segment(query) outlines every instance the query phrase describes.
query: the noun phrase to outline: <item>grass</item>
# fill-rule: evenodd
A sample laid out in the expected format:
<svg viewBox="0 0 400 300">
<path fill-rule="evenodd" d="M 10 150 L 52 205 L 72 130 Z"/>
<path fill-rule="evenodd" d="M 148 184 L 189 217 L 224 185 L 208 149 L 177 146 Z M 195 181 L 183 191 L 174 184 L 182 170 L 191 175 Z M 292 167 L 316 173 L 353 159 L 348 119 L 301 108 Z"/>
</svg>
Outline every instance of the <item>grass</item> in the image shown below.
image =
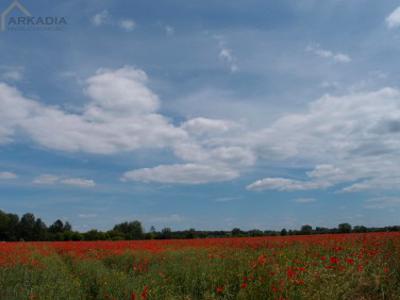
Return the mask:
<svg viewBox="0 0 400 300">
<path fill-rule="evenodd" d="M 129 247 L 135 243 L 126 244 L 107 242 L 107 252 L 103 248 L 105 243 L 91 243 L 89 248 L 83 243 L 75 243 L 72 249 L 85 249 L 79 255 L 74 251 L 64 251 L 71 248 L 71 243 L 59 244 L 53 248 L 51 244 L 14 244 L 0 247 L 0 254 L 4 254 L 0 270 L 0 299 L 10 300 L 39 299 L 162 299 L 166 300 L 189 299 L 322 299 L 400 299 L 400 234 L 369 234 L 344 237 L 321 236 L 290 238 L 277 238 L 198 241 L 168 241 L 165 249 L 154 251 Z"/>
</svg>

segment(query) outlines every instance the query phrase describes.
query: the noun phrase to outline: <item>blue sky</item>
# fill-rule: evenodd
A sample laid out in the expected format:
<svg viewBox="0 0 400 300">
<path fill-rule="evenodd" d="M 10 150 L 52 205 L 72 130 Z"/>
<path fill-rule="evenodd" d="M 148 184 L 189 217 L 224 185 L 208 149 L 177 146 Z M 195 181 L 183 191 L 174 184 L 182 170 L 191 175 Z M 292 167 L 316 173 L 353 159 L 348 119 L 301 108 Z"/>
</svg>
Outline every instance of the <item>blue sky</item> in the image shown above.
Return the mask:
<svg viewBox="0 0 400 300">
<path fill-rule="evenodd" d="M 29 210 L 49 223 L 58 218 L 70 221 L 77 230 L 108 229 L 115 223 L 135 219 L 141 220 L 145 226 L 206 229 L 255 228 L 266 229 L 297 228 L 303 224 L 318 226 L 334 226 L 342 222 L 375 226 L 398 224 L 400 175 L 398 168 L 400 161 L 400 73 L 397 63 L 400 46 L 400 2 L 363 0 L 295 1 L 73 1 L 64 2 L 19 0 L 34 17 L 65 17 L 68 23 L 59 29 L 23 27 L 0 32 L 0 209 L 21 214 Z M 0 7 L 3 12 L 12 2 L 4 1 Z M 16 10 L 8 18 L 22 16 Z"/>
</svg>

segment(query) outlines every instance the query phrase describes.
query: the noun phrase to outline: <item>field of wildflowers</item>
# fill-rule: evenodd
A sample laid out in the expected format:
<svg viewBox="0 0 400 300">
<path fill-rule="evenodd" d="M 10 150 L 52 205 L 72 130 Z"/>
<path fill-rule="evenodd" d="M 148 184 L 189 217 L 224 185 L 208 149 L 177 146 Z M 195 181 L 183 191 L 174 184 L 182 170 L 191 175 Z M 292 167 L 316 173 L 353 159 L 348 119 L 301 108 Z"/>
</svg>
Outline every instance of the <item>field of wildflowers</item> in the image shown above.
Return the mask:
<svg viewBox="0 0 400 300">
<path fill-rule="evenodd" d="M 400 299 L 400 233 L 371 233 L 367 234 L 325 235 L 282 237 L 209 239 L 152 241 L 28 243 L 0 243 L 0 299 L 12 300 L 37 299 L 124 299 L 128 300 L 159 299 L 171 300 L 178 299 L 340 299 Z"/>
</svg>

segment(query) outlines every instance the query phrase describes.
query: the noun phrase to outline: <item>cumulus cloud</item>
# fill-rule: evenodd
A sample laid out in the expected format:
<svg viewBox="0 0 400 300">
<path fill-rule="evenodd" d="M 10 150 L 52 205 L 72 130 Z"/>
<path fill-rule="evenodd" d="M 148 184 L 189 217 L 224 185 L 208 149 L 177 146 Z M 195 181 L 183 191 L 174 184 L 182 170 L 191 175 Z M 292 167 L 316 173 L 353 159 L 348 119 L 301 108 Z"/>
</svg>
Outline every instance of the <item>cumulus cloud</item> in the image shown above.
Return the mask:
<svg viewBox="0 0 400 300">
<path fill-rule="evenodd" d="M 220 202 L 222 203 L 229 202 L 240 199 L 240 197 L 219 197 L 221 198 L 217 198 L 216 197 L 215 202 Z"/>
<path fill-rule="evenodd" d="M 146 218 L 147 222 L 151 223 L 160 224 L 174 224 L 183 222 L 185 219 L 186 218 L 178 214 L 170 214 L 172 215 L 158 216 L 146 216 Z"/>
<path fill-rule="evenodd" d="M 0 172 L 0 180 L 7 180 L 16 179 L 18 177 L 15 173 L 4 171 L 2 172 Z"/>
<path fill-rule="evenodd" d="M 219 120 L 199 117 L 197 118 L 191 119 L 183 123 L 181 127 L 186 131 L 192 134 L 199 135 L 212 135 L 224 133 L 236 128 L 239 126 L 237 123 L 227 120 Z"/>
<path fill-rule="evenodd" d="M 294 158 L 301 159 L 317 165 L 314 169 L 306 173 L 306 180 L 295 180 L 288 178 L 265 178 L 251 184 L 247 187 L 252 190 L 272 189 L 286 191 L 316 189 L 329 187 L 342 183 L 350 183 L 350 187 L 345 187 L 343 191 L 350 192 L 373 189 L 379 189 L 398 188 L 400 180 L 396 166 L 400 163 L 399 159 L 400 143 L 397 123 L 400 119 L 400 92 L 392 88 L 384 88 L 379 90 L 370 92 L 361 92 L 338 96 L 326 95 L 310 104 L 308 111 L 296 114 L 288 114 L 280 118 L 268 128 L 253 134 L 254 148 L 260 157 L 272 157 L 276 160 L 289 161 Z"/>
<path fill-rule="evenodd" d="M 60 181 L 62 184 L 72 186 L 84 188 L 88 188 L 95 187 L 96 185 L 96 183 L 92 180 L 85 179 L 79 178 L 68 178 Z"/>
<path fill-rule="evenodd" d="M 394 11 L 393 10 L 389 16 L 388 15 L 385 21 L 386 21 L 386 24 L 389 29 L 393 29 L 399 27 L 400 25 L 400 7 L 397 7 Z"/>
<path fill-rule="evenodd" d="M 88 214 L 79 214 L 78 217 L 80 218 L 87 219 L 92 218 L 96 218 L 97 216 L 97 214 L 90 213 Z"/>
<path fill-rule="evenodd" d="M 122 179 L 128 181 L 132 180 L 134 181 L 149 182 L 169 183 L 192 184 L 202 184 L 210 182 L 218 182 L 231 180 L 236 178 L 240 175 L 237 171 L 225 167 L 205 165 L 195 164 L 177 164 L 173 165 L 162 165 L 152 168 L 148 168 L 135 170 L 125 173 Z"/>
<path fill-rule="evenodd" d="M 187 182 L 210 182 L 214 178 L 219 181 L 237 177 L 242 167 L 254 165 L 256 158 L 251 149 L 241 142 L 239 137 L 243 128 L 232 121 L 201 118 L 190 119 L 177 126 L 158 112 L 161 100 L 147 86 L 148 79 L 146 73 L 133 67 L 126 66 L 116 70 L 100 69 L 85 81 L 85 90 L 88 100 L 79 113 L 70 113 L 58 107 L 45 105 L 36 100 L 29 99 L 15 88 L 3 83 L 0 84 L 0 143 L 8 143 L 18 138 L 17 132 L 29 136 L 35 142 L 50 149 L 72 152 L 82 152 L 100 154 L 110 154 L 148 148 L 170 148 L 177 157 L 185 162 L 178 168 L 171 166 L 176 172 L 185 174 L 190 170 L 197 174 L 190 174 L 196 179 L 188 179 Z M 44 177 L 37 179 L 37 183 L 50 181 L 57 182 L 56 178 Z M 177 183 L 184 181 L 177 174 Z M 167 166 L 159 166 L 162 171 Z M 204 180 L 199 179 L 203 174 Z"/>
<path fill-rule="evenodd" d="M 314 198 L 296 198 L 298 199 L 294 199 L 294 202 L 302 204 L 305 204 L 314 202 L 318 201 Z"/>
<path fill-rule="evenodd" d="M 92 24 L 95 26 L 100 26 L 109 22 L 110 16 L 109 12 L 106 10 L 103 11 L 94 15 L 91 19 Z"/>
<path fill-rule="evenodd" d="M 233 52 L 231 49 L 227 48 L 222 48 L 219 53 L 219 57 L 229 68 L 232 73 L 238 71 L 239 69 L 238 65 L 237 64 L 237 60 L 235 56 L 234 57 Z"/>
<path fill-rule="evenodd" d="M 125 31 L 129 32 L 134 30 L 136 26 L 136 22 L 134 20 L 130 19 L 123 19 L 117 20 L 111 16 L 111 14 L 107 11 L 109 10 L 102 10 L 104 11 L 98 13 L 93 16 L 92 16 L 90 20 L 93 26 L 98 27 L 105 25 L 111 26 L 113 27 L 117 27 Z"/>
<path fill-rule="evenodd" d="M 24 68 L 20 66 L 0 66 L 0 71 L 1 73 L 0 78 L 3 80 L 11 82 L 14 82 L 22 80 L 24 76 Z"/>
<path fill-rule="evenodd" d="M 281 191 L 296 191 L 329 188 L 343 183 L 345 193 L 375 189 L 398 189 L 400 180 L 396 166 L 400 165 L 400 91 L 393 88 L 385 88 L 374 91 L 360 91 L 338 96 L 326 95 L 314 101 L 302 112 L 285 114 L 263 129 L 249 129 L 245 125 L 226 120 L 197 117 L 177 124 L 160 113 L 161 100 L 148 86 L 149 79 L 144 71 L 128 66 L 117 69 L 100 69 L 84 81 L 84 90 L 87 100 L 78 112 L 72 113 L 56 106 L 50 106 L 24 96 L 19 90 L 4 83 L 0 83 L 0 144 L 9 143 L 23 136 L 44 147 L 61 151 L 109 154 L 152 148 L 169 149 L 179 161 L 171 165 L 161 165 L 150 168 L 131 170 L 124 175 L 124 179 L 147 182 L 198 184 L 236 179 L 242 172 L 255 165 L 258 160 L 283 163 L 302 161 L 310 166 L 301 178 L 266 177 L 249 184 L 247 188 L 251 190 L 271 189 Z M 37 183 L 56 182 L 60 185 L 63 178 L 42 177 L 37 179 Z M 70 184 L 91 186 L 92 182 L 69 181 Z"/>
<path fill-rule="evenodd" d="M 56 184 L 59 180 L 60 178 L 57 176 L 49 174 L 43 174 L 34 179 L 33 182 L 34 184 L 43 185 L 49 185 Z"/>
<path fill-rule="evenodd" d="M 364 207 L 370 209 L 383 209 L 387 208 L 400 207 L 400 198 L 398 197 L 380 197 L 376 198 L 368 199 L 365 204 Z"/>
<path fill-rule="evenodd" d="M 290 191 L 310 190 L 314 189 L 318 189 L 327 187 L 327 184 L 322 182 L 309 182 L 290 179 L 284 178 L 264 178 L 253 183 L 247 186 L 247 189 L 256 191 L 267 190 Z"/>
<path fill-rule="evenodd" d="M 343 63 L 347 63 L 351 62 L 351 58 L 348 54 L 340 53 L 341 52 L 336 53 L 329 50 L 324 49 L 319 46 L 321 45 L 316 44 L 315 45 L 311 45 L 307 46 L 306 51 L 314 54 L 320 57 L 333 60 L 334 62 Z"/>
<path fill-rule="evenodd" d="M 175 28 L 169 25 L 165 26 L 165 32 L 167 36 L 173 36 L 175 33 Z"/>
<path fill-rule="evenodd" d="M 54 175 L 48 174 L 44 174 L 39 176 L 33 180 L 33 183 L 39 185 L 55 185 L 55 184 L 71 186 L 83 188 L 90 188 L 96 186 L 96 185 L 95 181 L 90 179 L 76 178 L 64 178 Z"/>
<path fill-rule="evenodd" d="M 133 31 L 135 29 L 136 25 L 135 21 L 134 21 L 131 19 L 123 19 L 119 21 L 118 24 L 120 28 L 128 32 Z"/>
<path fill-rule="evenodd" d="M 218 55 L 220 60 L 227 66 L 232 73 L 237 72 L 239 69 L 237 61 L 237 59 L 233 53 L 233 50 L 228 47 L 224 37 L 219 35 L 213 37 L 218 41 L 219 53 Z"/>
<path fill-rule="evenodd" d="M 72 152 L 82 151 L 90 153 L 107 154 L 123 151 L 130 151 L 142 147 L 164 147 L 185 136 L 184 131 L 171 125 L 167 119 L 161 115 L 156 113 L 159 105 L 158 97 L 146 86 L 147 76 L 143 71 L 130 67 L 125 67 L 117 70 L 100 69 L 95 75 L 87 79 L 85 91 L 90 100 L 83 108 L 81 114 L 73 114 L 52 106 L 47 106 L 25 97 L 16 89 L 4 83 L 0 83 L 0 143 L 10 142 L 17 129 L 26 133 L 37 143 L 48 148 Z"/>
</svg>

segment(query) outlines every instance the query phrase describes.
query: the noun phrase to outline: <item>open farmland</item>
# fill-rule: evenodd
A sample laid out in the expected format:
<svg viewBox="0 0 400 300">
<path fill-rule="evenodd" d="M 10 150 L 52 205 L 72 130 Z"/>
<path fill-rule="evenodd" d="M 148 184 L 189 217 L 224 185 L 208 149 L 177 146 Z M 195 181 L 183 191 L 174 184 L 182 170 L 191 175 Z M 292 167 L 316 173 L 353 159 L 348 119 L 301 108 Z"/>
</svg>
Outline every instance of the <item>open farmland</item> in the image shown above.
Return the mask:
<svg viewBox="0 0 400 300">
<path fill-rule="evenodd" d="M 400 299 L 400 233 L 371 233 L 367 234 L 324 235 L 281 237 L 208 239 L 151 241 L 26 243 L 0 243 L 0 299 L 14 300 L 33 299 L 216 299 Z"/>
</svg>

